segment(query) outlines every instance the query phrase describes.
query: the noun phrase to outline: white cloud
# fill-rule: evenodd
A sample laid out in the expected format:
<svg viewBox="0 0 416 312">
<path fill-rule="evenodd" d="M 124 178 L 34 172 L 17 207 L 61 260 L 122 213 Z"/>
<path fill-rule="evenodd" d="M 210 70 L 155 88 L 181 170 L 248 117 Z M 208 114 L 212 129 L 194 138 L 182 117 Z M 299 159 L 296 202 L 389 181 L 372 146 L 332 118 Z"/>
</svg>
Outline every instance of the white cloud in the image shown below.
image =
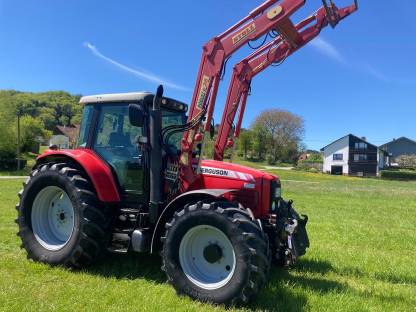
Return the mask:
<svg viewBox="0 0 416 312">
<path fill-rule="evenodd" d="M 142 79 L 147 81 L 152 82 L 159 84 L 162 84 L 167 87 L 178 90 L 183 91 L 190 91 L 190 89 L 186 87 L 176 84 L 157 76 L 154 74 L 142 69 L 135 69 L 120 63 L 108 57 L 103 54 L 92 44 L 88 42 L 84 42 L 84 46 L 88 49 L 96 56 L 102 59 L 120 69 Z"/>
<path fill-rule="evenodd" d="M 336 49 L 337 48 L 327 41 L 319 37 L 318 37 L 311 42 L 311 46 L 324 55 L 325 55 L 338 62 L 344 64 L 346 64 L 345 57 L 344 59 L 343 55 Z"/>
<path fill-rule="evenodd" d="M 381 81 L 385 82 L 389 82 L 390 80 L 390 79 L 378 70 L 368 64 L 365 64 L 362 68 L 363 71 L 368 74 Z"/>
<path fill-rule="evenodd" d="M 318 52 L 344 65 L 348 65 L 356 70 L 368 75 L 380 81 L 385 82 L 392 82 L 392 80 L 377 69 L 367 63 L 355 64 L 348 64 L 345 58 L 337 48 L 329 42 L 319 37 L 311 41 L 311 46 L 315 48 Z"/>
</svg>

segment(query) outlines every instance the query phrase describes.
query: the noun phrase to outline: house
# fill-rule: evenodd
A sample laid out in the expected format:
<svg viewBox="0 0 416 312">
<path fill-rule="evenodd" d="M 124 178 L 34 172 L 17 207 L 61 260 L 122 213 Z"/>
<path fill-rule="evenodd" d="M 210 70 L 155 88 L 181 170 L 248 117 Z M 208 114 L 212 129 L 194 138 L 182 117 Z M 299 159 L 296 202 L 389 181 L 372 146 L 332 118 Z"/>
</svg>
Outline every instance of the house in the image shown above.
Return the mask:
<svg viewBox="0 0 416 312">
<path fill-rule="evenodd" d="M 323 168 L 323 172 L 336 175 L 365 176 L 374 176 L 378 175 L 379 171 L 385 167 L 387 154 L 386 152 L 374 145 L 367 142 L 365 138 L 360 138 L 351 134 L 349 134 L 341 138 L 322 148 L 324 161 Z"/>
<path fill-rule="evenodd" d="M 51 145 L 56 144 L 54 145 L 59 145 L 60 148 L 74 148 L 76 145 L 80 127 L 79 125 L 59 126 L 58 124 L 53 131 L 53 136 L 51 139 L 50 143 Z M 66 136 L 67 140 L 65 138 Z"/>
<path fill-rule="evenodd" d="M 298 161 L 303 161 L 308 160 L 311 154 L 309 153 L 303 153 L 299 156 Z"/>
<path fill-rule="evenodd" d="M 416 155 L 416 142 L 410 139 L 405 137 L 400 137 L 402 138 L 394 139 L 390 142 L 384 144 L 379 147 L 383 149 L 384 150 L 390 155 L 391 163 L 393 166 L 396 162 L 396 157 L 404 155 Z"/>
</svg>

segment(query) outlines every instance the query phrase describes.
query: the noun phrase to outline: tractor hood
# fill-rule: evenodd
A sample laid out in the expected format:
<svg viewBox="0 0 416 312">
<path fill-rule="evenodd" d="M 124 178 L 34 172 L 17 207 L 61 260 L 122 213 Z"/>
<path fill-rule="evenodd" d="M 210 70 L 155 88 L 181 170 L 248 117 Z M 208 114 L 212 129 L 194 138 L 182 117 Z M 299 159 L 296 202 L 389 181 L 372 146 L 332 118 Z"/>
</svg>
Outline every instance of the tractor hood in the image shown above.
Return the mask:
<svg viewBox="0 0 416 312">
<path fill-rule="evenodd" d="M 203 160 L 201 163 L 201 172 L 204 177 L 214 177 L 235 180 L 239 180 L 248 183 L 254 183 L 258 180 L 262 178 L 271 179 L 277 179 L 277 177 L 266 173 L 260 170 L 255 169 L 248 167 L 236 164 L 225 162 L 210 160 Z"/>
<path fill-rule="evenodd" d="M 190 190 L 205 189 L 211 189 L 230 190 L 229 196 L 224 196 L 227 200 L 240 202 L 244 207 L 248 207 L 254 210 L 256 217 L 262 216 L 266 216 L 269 212 L 270 207 L 271 189 L 276 187 L 280 187 L 280 182 L 278 177 L 255 169 L 231 163 L 211 160 L 203 160 L 201 163 L 201 174 L 197 180 L 192 186 Z"/>
</svg>

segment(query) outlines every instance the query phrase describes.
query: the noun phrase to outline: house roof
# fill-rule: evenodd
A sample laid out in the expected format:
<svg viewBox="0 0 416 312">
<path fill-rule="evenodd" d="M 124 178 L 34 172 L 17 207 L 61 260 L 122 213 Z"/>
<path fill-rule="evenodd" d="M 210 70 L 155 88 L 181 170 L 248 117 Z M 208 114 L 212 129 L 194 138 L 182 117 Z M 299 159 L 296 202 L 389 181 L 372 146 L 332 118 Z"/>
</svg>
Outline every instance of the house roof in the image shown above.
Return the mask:
<svg viewBox="0 0 416 312">
<path fill-rule="evenodd" d="M 57 125 L 56 128 L 59 133 L 66 136 L 72 141 L 76 139 L 78 135 L 80 127 L 80 125 L 61 126 Z"/>
<path fill-rule="evenodd" d="M 412 144 L 415 144 L 416 146 L 416 141 L 410 139 L 406 137 L 401 137 L 397 139 L 394 139 L 391 141 L 384 144 L 379 147 L 384 148 L 388 145 L 395 142 L 400 141 L 406 141 Z"/>
<path fill-rule="evenodd" d="M 372 144 L 365 140 L 364 140 L 361 138 L 352 134 L 348 134 L 348 135 L 342 137 L 325 146 L 322 149 L 321 147 L 321 151 L 324 151 L 324 149 L 333 144 L 347 137 L 353 137 L 358 139 L 368 144 L 369 145 L 376 147 L 377 147 L 376 145 Z"/>
</svg>

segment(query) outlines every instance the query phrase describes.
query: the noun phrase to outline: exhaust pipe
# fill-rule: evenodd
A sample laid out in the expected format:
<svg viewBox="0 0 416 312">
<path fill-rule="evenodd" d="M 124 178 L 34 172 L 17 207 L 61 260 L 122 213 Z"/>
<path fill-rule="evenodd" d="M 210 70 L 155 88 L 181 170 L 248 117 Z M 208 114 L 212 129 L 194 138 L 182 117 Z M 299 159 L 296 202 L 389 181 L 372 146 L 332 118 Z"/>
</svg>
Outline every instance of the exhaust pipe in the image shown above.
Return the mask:
<svg viewBox="0 0 416 312">
<path fill-rule="evenodd" d="M 158 218 L 159 210 L 162 200 L 162 186 L 161 182 L 162 178 L 162 151 L 161 140 L 162 120 L 162 116 L 160 106 L 164 90 L 161 84 L 157 89 L 156 93 L 153 99 L 153 105 L 150 114 L 149 126 L 150 138 L 150 145 L 151 149 L 150 154 L 150 185 L 149 208 L 149 221 L 152 223 L 156 223 Z"/>
</svg>

